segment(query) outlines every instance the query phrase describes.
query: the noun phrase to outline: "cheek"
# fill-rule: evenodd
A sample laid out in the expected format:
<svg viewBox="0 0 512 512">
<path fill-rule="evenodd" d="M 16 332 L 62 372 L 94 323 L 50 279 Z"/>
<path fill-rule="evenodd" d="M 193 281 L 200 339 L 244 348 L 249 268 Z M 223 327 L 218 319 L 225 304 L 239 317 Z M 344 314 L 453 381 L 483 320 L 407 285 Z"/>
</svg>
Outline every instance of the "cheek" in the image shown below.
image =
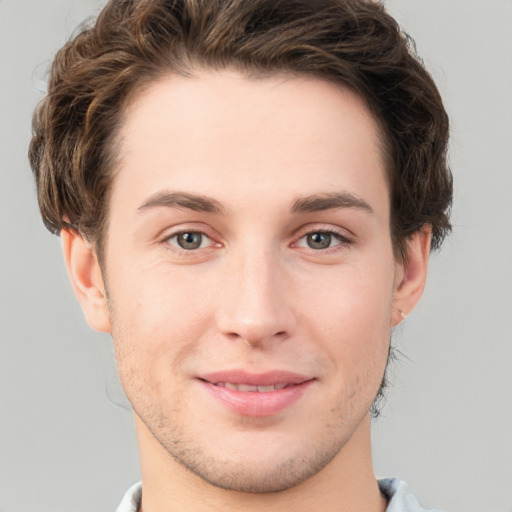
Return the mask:
<svg viewBox="0 0 512 512">
<path fill-rule="evenodd" d="M 332 273 L 329 280 L 325 280 L 325 286 L 319 287 L 313 282 L 301 284 L 305 287 L 309 287 L 310 293 L 302 295 L 304 320 L 304 324 L 309 326 L 308 339 L 321 340 L 335 370 L 332 374 L 336 374 L 343 378 L 359 378 L 366 379 L 367 374 L 377 375 L 372 380 L 379 379 L 386 363 L 390 340 L 394 267 L 390 264 L 384 269 L 369 265 L 363 267 L 346 269 Z"/>
<path fill-rule="evenodd" d="M 120 372 L 141 373 L 145 370 L 152 369 L 149 373 L 157 379 L 175 369 L 195 351 L 209 318 L 209 310 L 206 294 L 201 294 L 192 281 L 189 285 L 177 281 L 169 272 L 151 272 L 143 270 L 132 274 L 137 274 L 137 278 L 131 281 L 121 274 L 113 275 L 109 289 L 111 294 L 110 309 L 113 335 Z"/>
<path fill-rule="evenodd" d="M 390 329 L 390 324 L 394 277 L 394 265 L 387 265 L 382 270 L 377 266 L 361 265 L 340 269 L 336 269 L 322 276 L 311 274 L 307 280 L 302 279 L 298 287 L 297 292 L 302 289 L 297 295 L 302 303 L 301 309 L 306 312 L 314 321 L 320 322 L 326 326 L 338 326 L 338 332 L 353 331 L 353 335 L 373 332 L 377 333 Z"/>
</svg>

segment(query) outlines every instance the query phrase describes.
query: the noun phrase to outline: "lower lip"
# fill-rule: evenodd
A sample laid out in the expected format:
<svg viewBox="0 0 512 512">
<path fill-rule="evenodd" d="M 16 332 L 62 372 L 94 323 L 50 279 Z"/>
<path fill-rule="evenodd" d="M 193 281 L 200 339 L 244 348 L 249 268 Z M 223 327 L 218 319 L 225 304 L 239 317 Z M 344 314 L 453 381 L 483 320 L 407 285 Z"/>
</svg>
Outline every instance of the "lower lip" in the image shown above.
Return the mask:
<svg viewBox="0 0 512 512">
<path fill-rule="evenodd" d="M 279 413 L 301 398 L 307 389 L 315 380 L 310 380 L 278 390 L 265 392 L 243 392 L 215 385 L 209 382 L 200 380 L 204 387 L 213 397 L 221 402 L 231 411 L 243 416 L 260 417 L 275 415 Z"/>
</svg>

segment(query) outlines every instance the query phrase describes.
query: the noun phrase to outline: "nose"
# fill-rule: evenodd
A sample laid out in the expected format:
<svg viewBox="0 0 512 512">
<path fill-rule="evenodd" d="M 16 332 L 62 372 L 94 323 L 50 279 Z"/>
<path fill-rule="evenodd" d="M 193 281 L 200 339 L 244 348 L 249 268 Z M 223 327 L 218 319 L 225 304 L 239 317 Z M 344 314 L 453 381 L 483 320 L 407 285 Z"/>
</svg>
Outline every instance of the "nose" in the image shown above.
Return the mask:
<svg viewBox="0 0 512 512">
<path fill-rule="evenodd" d="M 226 264 L 218 298 L 217 317 L 217 325 L 222 334 L 234 340 L 240 340 L 253 347 L 265 348 L 274 343 L 286 340 L 293 334 L 296 324 L 295 315 L 291 306 L 292 293 L 291 280 L 279 258 L 270 251 L 265 252 L 261 251 L 242 257 L 233 256 Z"/>
</svg>

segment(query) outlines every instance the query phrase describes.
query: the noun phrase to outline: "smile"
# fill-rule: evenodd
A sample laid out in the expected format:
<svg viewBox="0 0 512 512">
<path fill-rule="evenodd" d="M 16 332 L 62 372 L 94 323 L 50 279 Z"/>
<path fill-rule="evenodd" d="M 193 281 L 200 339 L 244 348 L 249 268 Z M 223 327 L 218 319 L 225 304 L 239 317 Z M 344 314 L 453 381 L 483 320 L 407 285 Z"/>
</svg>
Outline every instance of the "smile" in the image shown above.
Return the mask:
<svg viewBox="0 0 512 512">
<path fill-rule="evenodd" d="M 284 384 L 262 385 L 240 384 L 236 384 L 228 382 L 217 382 L 212 384 L 216 386 L 223 387 L 233 390 L 244 392 L 270 392 L 283 389 L 294 384 Z"/>
<path fill-rule="evenodd" d="M 304 395 L 317 380 L 314 378 L 286 371 L 274 371 L 258 374 L 249 373 L 243 370 L 236 370 L 204 375 L 197 379 L 209 397 L 213 398 L 213 404 L 219 404 L 222 409 L 240 416 L 260 417 L 271 416 L 283 413 Z"/>
</svg>

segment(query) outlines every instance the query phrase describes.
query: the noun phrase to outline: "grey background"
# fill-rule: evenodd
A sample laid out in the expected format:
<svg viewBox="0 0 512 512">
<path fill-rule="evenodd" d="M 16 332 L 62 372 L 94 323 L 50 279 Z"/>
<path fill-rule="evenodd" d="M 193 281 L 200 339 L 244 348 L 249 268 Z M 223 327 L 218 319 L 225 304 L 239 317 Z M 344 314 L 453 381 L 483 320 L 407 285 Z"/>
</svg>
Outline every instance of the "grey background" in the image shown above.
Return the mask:
<svg viewBox="0 0 512 512">
<path fill-rule="evenodd" d="M 378 476 L 399 475 L 410 482 L 423 504 L 454 512 L 512 512 L 512 234 L 512 0 L 388 0 L 389 9 L 416 40 L 420 53 L 439 85 L 452 120 L 451 162 L 455 177 L 454 232 L 439 255 L 433 256 L 427 290 L 421 304 L 395 334 L 395 343 L 406 356 L 393 368 L 393 386 L 383 415 L 374 426 L 375 467 Z M 86 325 L 67 280 L 58 239 L 45 232 L 37 210 L 34 187 L 26 156 L 30 133 L 31 114 L 44 89 L 45 70 L 57 50 L 85 16 L 98 13 L 102 0 L 0 0 L 0 512 L 113 511 L 126 488 L 138 478 L 137 452 L 130 411 L 122 407 L 123 399 L 116 377 L 109 337 L 92 332 Z"/>
</svg>

